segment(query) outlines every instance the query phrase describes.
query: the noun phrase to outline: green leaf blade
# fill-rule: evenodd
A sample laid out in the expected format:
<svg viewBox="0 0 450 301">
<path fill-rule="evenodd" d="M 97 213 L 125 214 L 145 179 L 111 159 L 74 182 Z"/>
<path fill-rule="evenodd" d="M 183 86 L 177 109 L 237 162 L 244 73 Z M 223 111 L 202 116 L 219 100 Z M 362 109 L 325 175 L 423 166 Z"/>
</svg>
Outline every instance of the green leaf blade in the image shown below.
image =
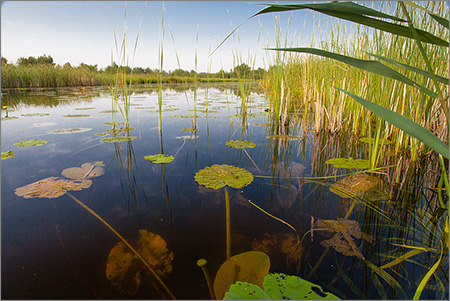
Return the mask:
<svg viewBox="0 0 450 301">
<path fill-rule="evenodd" d="M 372 112 L 381 118 L 397 127 L 425 144 L 449 160 L 449 146 L 439 139 L 429 131 L 420 125 L 402 115 L 360 97 L 342 89 L 335 87 L 337 89 L 345 93 L 354 99 L 359 103 Z"/>
</svg>

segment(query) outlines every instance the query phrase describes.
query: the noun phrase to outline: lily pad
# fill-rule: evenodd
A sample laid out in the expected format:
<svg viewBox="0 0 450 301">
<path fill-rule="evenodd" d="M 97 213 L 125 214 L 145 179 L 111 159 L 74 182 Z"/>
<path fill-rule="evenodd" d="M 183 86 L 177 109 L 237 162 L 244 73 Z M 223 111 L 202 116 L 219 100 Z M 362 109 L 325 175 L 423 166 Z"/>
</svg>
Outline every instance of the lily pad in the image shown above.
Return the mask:
<svg viewBox="0 0 450 301">
<path fill-rule="evenodd" d="M 199 130 L 196 128 L 185 128 L 183 129 L 182 130 L 182 131 L 187 132 L 195 132 Z"/>
<path fill-rule="evenodd" d="M 106 275 L 112 285 L 117 286 L 118 290 L 131 295 L 135 295 L 139 288 L 142 280 L 142 274 L 148 271 L 140 259 L 122 242 L 119 242 L 110 252 L 107 259 L 106 268 Z M 168 250 L 166 242 L 158 235 L 144 230 L 140 230 L 140 235 L 136 243 L 131 243 L 136 250 L 148 263 L 160 277 L 168 276 L 172 272 L 172 267 L 171 263 L 174 257 L 173 252 Z M 153 279 L 151 275 L 147 278 Z"/>
<path fill-rule="evenodd" d="M 206 167 L 195 174 L 195 180 L 200 184 L 213 189 L 219 189 L 227 185 L 231 187 L 239 189 L 249 184 L 253 181 L 253 175 L 245 169 L 229 165 L 223 164 L 221 165 L 215 165 L 208 167 Z"/>
<path fill-rule="evenodd" d="M 257 240 L 253 240 L 251 244 L 251 249 L 256 251 L 260 251 L 268 254 L 270 258 L 286 258 L 279 263 L 275 262 L 272 262 L 272 268 L 276 270 L 284 267 L 276 265 L 298 264 L 302 253 L 300 244 L 295 235 L 291 233 L 284 233 L 280 234 L 276 233 L 265 233 L 261 238 Z"/>
<path fill-rule="evenodd" d="M 85 163 L 79 167 L 73 167 L 65 169 L 62 171 L 62 175 L 66 177 L 71 179 L 80 180 L 100 176 L 104 174 L 103 163 L 101 162 L 95 162 L 91 163 Z"/>
<path fill-rule="evenodd" d="M 92 130 L 92 128 L 69 128 L 65 129 L 61 129 L 53 130 L 46 131 L 47 134 L 70 134 L 75 133 L 86 132 Z"/>
<path fill-rule="evenodd" d="M 21 116 L 27 117 L 42 116 L 46 116 L 51 114 L 48 113 L 31 113 L 27 114 L 21 114 Z"/>
<path fill-rule="evenodd" d="M 1 160 L 3 160 L 15 157 L 15 153 L 12 151 L 8 151 L 6 152 L 1 152 Z"/>
<path fill-rule="evenodd" d="M 375 176 L 362 173 L 363 174 L 358 174 L 350 175 L 346 177 L 331 185 L 330 191 L 336 194 L 345 198 L 353 198 L 358 197 L 363 199 L 367 201 L 380 201 L 389 199 L 389 188 L 387 183 Z"/>
<path fill-rule="evenodd" d="M 253 148 L 257 145 L 254 143 L 249 141 L 235 140 L 230 140 L 232 141 L 228 141 L 224 144 L 229 147 L 239 149 L 249 148 Z"/>
<path fill-rule="evenodd" d="M 250 251 L 233 256 L 222 264 L 217 273 L 213 285 L 216 297 L 219 299 L 223 299 L 229 287 L 237 281 L 243 281 L 254 284 L 263 289 L 263 283 L 264 277 L 268 274 L 270 267 L 270 259 L 265 253 L 257 251 Z"/>
<path fill-rule="evenodd" d="M 315 226 L 317 228 L 326 229 L 330 231 L 335 232 L 331 239 L 325 240 L 321 242 L 321 245 L 325 247 L 332 247 L 337 251 L 347 256 L 355 256 L 360 258 L 365 259 L 363 255 L 355 243 L 353 237 L 357 239 L 363 239 L 369 242 L 372 242 L 372 237 L 369 235 L 362 232 L 357 221 L 339 218 L 336 220 L 320 220 L 316 221 Z"/>
<path fill-rule="evenodd" d="M 174 159 L 174 157 L 170 155 L 158 154 L 154 155 L 148 155 L 143 158 L 146 160 L 148 160 L 152 162 L 153 163 L 160 163 L 158 164 L 165 163 L 169 163 L 173 161 Z"/>
<path fill-rule="evenodd" d="M 56 198 L 65 194 L 69 190 L 74 190 L 78 191 L 87 188 L 91 187 L 92 181 L 90 180 L 73 180 L 61 179 L 57 177 L 51 177 L 20 187 L 15 190 L 15 194 L 21 197 L 28 198 Z"/>
<path fill-rule="evenodd" d="M 98 112 L 100 113 L 116 113 L 120 111 L 117 110 L 105 110 L 103 111 Z"/>
<path fill-rule="evenodd" d="M 117 142 L 121 142 L 130 141 L 135 139 L 138 137 L 132 136 L 126 136 L 124 137 L 109 137 L 100 139 L 100 142 L 107 143 Z"/>
<path fill-rule="evenodd" d="M 224 300 L 340 300 L 338 297 L 330 293 L 324 292 L 321 287 L 299 277 L 287 275 L 280 273 L 272 273 L 265 276 L 263 284 L 264 291 L 259 287 L 253 284 L 240 282 L 232 285 L 225 296 Z"/>
<path fill-rule="evenodd" d="M 62 116 L 64 117 L 88 117 L 91 115 L 85 114 L 69 114 L 67 115 Z"/>
<path fill-rule="evenodd" d="M 30 140 L 26 140 L 15 143 L 14 145 L 20 147 L 26 147 L 38 145 L 42 145 L 47 143 L 47 141 L 45 140 L 38 140 L 32 139 Z"/>
<path fill-rule="evenodd" d="M 124 127 L 122 128 L 116 128 L 108 130 L 106 130 L 106 132 L 107 134 L 116 135 L 123 132 L 128 132 L 132 130 L 134 130 L 134 128 L 128 127 Z"/>
<path fill-rule="evenodd" d="M 363 159 L 354 159 L 351 157 L 347 159 L 345 158 L 334 158 L 330 159 L 325 162 L 327 164 L 331 164 L 336 168 L 358 169 L 365 169 L 369 168 L 370 164 L 369 165 L 369 160 Z"/>
<path fill-rule="evenodd" d="M 91 107 L 87 107 L 85 108 L 75 108 L 75 110 L 92 110 L 97 108 Z"/>
<path fill-rule="evenodd" d="M 112 125 L 110 126 L 119 125 L 124 125 L 127 123 L 123 122 L 106 122 L 103 124 L 108 125 Z"/>
</svg>

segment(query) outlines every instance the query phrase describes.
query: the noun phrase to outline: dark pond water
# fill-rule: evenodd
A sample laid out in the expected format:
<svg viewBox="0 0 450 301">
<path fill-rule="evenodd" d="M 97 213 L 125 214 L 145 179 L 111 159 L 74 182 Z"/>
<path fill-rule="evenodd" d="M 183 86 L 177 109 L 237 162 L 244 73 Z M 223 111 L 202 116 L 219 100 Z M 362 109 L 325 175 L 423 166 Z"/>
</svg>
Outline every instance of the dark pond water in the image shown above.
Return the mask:
<svg viewBox="0 0 450 301">
<path fill-rule="evenodd" d="M 317 136 L 310 130 L 315 126 L 309 118 L 293 115 L 290 127 L 276 126 L 266 96 L 251 92 L 245 104 L 247 114 L 243 115 L 242 101 L 233 88 L 222 85 L 196 88 L 165 87 L 162 94 L 164 112 L 158 115 L 158 93 L 154 87 L 138 87 L 133 91 L 129 113 L 131 131 L 117 135 L 138 137 L 128 142 L 101 143 L 100 139 L 111 136 L 97 136 L 113 127 L 104 123 L 113 121 L 111 94 L 107 88 L 2 91 L 2 105 L 8 105 L 7 110 L 2 110 L 1 135 L 1 152 L 14 151 L 15 157 L 1 161 L 1 299 L 160 299 L 168 297 L 149 272 L 141 271 L 139 288 L 131 294 L 115 285 L 107 277 L 108 256 L 120 240 L 111 230 L 66 194 L 55 198 L 25 198 L 15 194 L 17 188 L 51 177 L 67 178 L 61 174 L 63 170 L 91 162 L 103 162 L 104 175 L 90 178 L 90 187 L 70 193 L 98 214 L 126 239 L 133 243 L 142 229 L 157 235 L 167 244 L 158 241 L 166 262 L 163 280 L 178 299 L 210 299 L 203 273 L 196 263 L 199 258 L 208 259 L 208 268 L 213 278 L 226 257 L 226 210 L 224 189 L 212 190 L 198 184 L 194 178 L 197 171 L 216 164 L 227 164 L 245 169 L 255 176 L 251 184 L 239 189 L 229 188 L 231 212 L 231 255 L 254 250 L 264 251 L 270 258 L 272 271 L 302 277 L 345 299 L 411 299 L 422 278 L 440 255 L 433 251 L 423 252 L 390 268 L 377 269 L 411 250 L 401 245 L 425 247 L 438 251 L 444 223 L 434 222 L 439 214 L 428 202 L 429 196 L 420 188 L 427 185 L 419 180 L 406 191 L 398 191 L 384 182 L 386 176 L 376 175 L 379 182 L 366 193 L 354 200 L 332 192 L 331 186 L 353 170 L 335 168 L 324 161 L 337 157 L 368 158 L 367 145 L 350 137 Z M 439 268 L 421 296 L 436 299 L 448 299 L 448 256 L 444 255 Z M 161 153 L 174 156 L 174 160 L 166 164 L 151 163 L 143 157 Z M 227 147 L 225 143 L 231 140 L 252 141 L 256 147 L 243 150 Z M 19 148 L 15 143 L 30 139 L 46 140 L 47 144 Z M 90 130 L 68 134 L 52 134 L 47 131 L 69 128 L 86 128 Z M 281 219 L 296 229 L 301 240 L 300 248 L 293 229 L 276 219 Z M 372 183 L 370 179 L 362 177 L 352 181 Z M 187 132 L 182 129 L 196 127 L 198 132 Z M 276 218 L 270 216 L 251 204 L 249 200 Z M 346 230 L 333 233 L 332 227 Z M 124 121 L 117 112 L 116 121 Z M 20 118 L 4 120 L 5 116 Z M 288 138 L 280 134 L 297 136 Z M 135 276 L 136 269 L 128 273 Z M 72 117 L 66 115 L 89 115 Z M 312 224 L 316 230 L 311 234 Z"/>
</svg>

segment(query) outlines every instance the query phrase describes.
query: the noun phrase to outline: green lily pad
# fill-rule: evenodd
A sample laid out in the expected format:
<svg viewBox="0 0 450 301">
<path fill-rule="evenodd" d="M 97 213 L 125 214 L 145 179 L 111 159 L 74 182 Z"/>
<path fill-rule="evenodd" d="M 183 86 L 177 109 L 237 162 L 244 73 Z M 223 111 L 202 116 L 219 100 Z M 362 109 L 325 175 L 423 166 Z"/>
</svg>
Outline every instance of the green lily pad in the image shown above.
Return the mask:
<svg viewBox="0 0 450 301">
<path fill-rule="evenodd" d="M 223 164 L 221 165 L 215 165 L 208 167 L 206 167 L 195 174 L 195 180 L 200 184 L 213 189 L 219 189 L 227 185 L 231 187 L 239 189 L 249 184 L 253 181 L 253 175 L 245 169 L 229 165 Z"/>
<path fill-rule="evenodd" d="M 42 145 L 47 143 L 47 141 L 45 140 L 38 140 L 32 139 L 30 140 L 26 140 L 15 143 L 14 145 L 20 147 L 26 147 L 38 145 Z"/>
<path fill-rule="evenodd" d="M 230 140 L 232 141 L 228 141 L 224 144 L 229 147 L 239 149 L 249 148 L 253 148 L 257 145 L 254 143 L 249 141 L 235 140 Z"/>
<path fill-rule="evenodd" d="M 117 110 L 105 110 L 103 111 L 98 112 L 100 113 L 116 113 L 120 111 Z"/>
<path fill-rule="evenodd" d="M 68 134 L 84 132 L 92 130 L 92 128 L 68 128 L 67 129 L 63 129 L 51 130 L 45 132 L 48 134 Z"/>
<path fill-rule="evenodd" d="M 62 116 L 64 117 L 88 117 L 91 115 L 85 114 L 69 114 L 67 115 Z"/>
<path fill-rule="evenodd" d="M 165 163 L 169 163 L 173 161 L 174 159 L 174 157 L 169 155 L 159 154 L 155 154 L 157 155 L 148 155 L 143 158 L 146 160 L 148 160 L 152 162 L 153 163 L 160 163 L 158 164 Z"/>
<path fill-rule="evenodd" d="M 270 267 L 270 259 L 265 253 L 257 251 L 250 251 L 233 256 L 222 264 L 217 273 L 213 285 L 216 297 L 219 299 L 223 299 L 229 287 L 237 281 L 244 281 L 255 285 L 261 288 L 263 287 L 263 279 L 268 274 Z"/>
<path fill-rule="evenodd" d="M 106 122 L 103 124 L 108 125 L 112 125 L 110 126 L 119 125 L 124 125 L 127 123 L 123 122 Z"/>
<path fill-rule="evenodd" d="M 124 137 L 109 137 L 100 139 L 100 142 L 104 143 L 121 142 L 130 141 L 135 139 L 138 137 L 132 136 L 128 136 Z"/>
<path fill-rule="evenodd" d="M 76 180 L 60 179 L 57 177 L 51 177 L 20 187 L 15 190 L 15 194 L 21 197 L 26 198 L 56 198 L 65 194 L 69 190 L 73 190 L 78 191 L 87 188 L 91 187 L 92 181 L 90 180 Z"/>
<path fill-rule="evenodd" d="M 48 113 L 31 113 L 27 114 L 21 114 L 21 116 L 27 117 L 42 116 L 46 116 L 51 114 Z"/>
<path fill-rule="evenodd" d="M 199 130 L 196 128 L 185 128 L 183 129 L 182 130 L 182 131 L 187 132 L 195 132 Z"/>
<path fill-rule="evenodd" d="M 321 287 L 299 277 L 287 275 L 280 273 L 272 273 L 265 276 L 263 283 L 264 291 L 258 286 L 250 283 L 242 282 L 238 282 L 230 287 L 223 300 L 340 300 L 338 297 L 330 293 L 324 292 Z"/>
<path fill-rule="evenodd" d="M 385 182 L 377 177 L 372 175 L 362 174 L 354 174 L 346 177 L 331 185 L 330 191 L 336 194 L 345 198 L 353 198 L 358 197 L 363 199 L 367 201 L 380 201 L 389 199 L 389 185 Z"/>
<path fill-rule="evenodd" d="M 6 152 L 1 152 L 1 160 L 3 160 L 15 157 L 15 153 L 12 151 L 8 151 Z"/>
<path fill-rule="evenodd" d="M 75 108 L 75 110 L 92 110 L 97 108 L 91 107 L 87 107 L 85 108 Z"/>
<path fill-rule="evenodd" d="M 345 158 L 334 158 L 330 159 L 325 162 L 327 164 L 331 164 L 336 168 L 358 169 L 365 169 L 369 168 L 370 165 L 369 160 L 363 159 L 354 159 L 351 157 L 347 159 Z"/>
</svg>

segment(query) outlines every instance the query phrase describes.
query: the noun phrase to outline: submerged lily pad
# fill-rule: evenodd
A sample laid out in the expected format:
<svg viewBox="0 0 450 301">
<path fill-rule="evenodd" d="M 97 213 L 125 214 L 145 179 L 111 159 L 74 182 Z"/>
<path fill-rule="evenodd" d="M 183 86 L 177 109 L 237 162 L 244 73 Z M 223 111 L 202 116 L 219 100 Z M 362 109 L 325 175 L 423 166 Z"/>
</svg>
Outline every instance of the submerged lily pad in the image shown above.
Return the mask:
<svg viewBox="0 0 450 301">
<path fill-rule="evenodd" d="M 51 130 L 45 132 L 48 134 L 68 134 L 84 132 L 92 130 L 92 128 L 68 128 L 67 129 L 63 129 Z"/>
<path fill-rule="evenodd" d="M 88 117 L 91 115 L 85 114 L 70 114 L 62 116 L 63 117 Z"/>
<path fill-rule="evenodd" d="M 368 201 L 378 201 L 385 200 L 389 199 L 389 188 L 387 183 L 375 176 L 366 174 L 354 174 L 346 177 L 331 185 L 330 191 L 336 194 L 345 198 L 351 198 L 358 197 Z"/>
<path fill-rule="evenodd" d="M 230 286 L 237 281 L 243 281 L 254 284 L 262 288 L 264 277 L 268 274 L 270 267 L 270 259 L 265 253 L 257 251 L 250 251 L 233 256 L 222 264 L 217 273 L 215 278 L 213 287 L 214 287 L 215 294 L 218 299 L 222 299 Z"/>
<path fill-rule="evenodd" d="M 21 197 L 28 198 L 56 198 L 65 194 L 69 190 L 76 190 L 76 191 L 91 187 L 92 181 L 90 180 L 73 180 L 61 179 L 57 177 L 50 177 L 45 179 L 20 187 L 15 190 L 15 194 Z"/>
<path fill-rule="evenodd" d="M 336 168 L 358 169 L 365 169 L 369 168 L 370 165 L 369 160 L 363 159 L 354 159 L 352 157 L 348 158 L 334 158 L 330 159 L 325 162 L 327 164 L 331 164 Z"/>
<path fill-rule="evenodd" d="M 74 167 L 68 168 L 63 170 L 61 174 L 66 177 L 71 179 L 80 180 L 100 176 L 104 174 L 104 169 L 102 168 L 103 164 L 102 162 L 95 162 L 91 163 L 85 163 L 79 167 Z"/>
<path fill-rule="evenodd" d="M 160 163 L 158 164 L 165 163 L 169 163 L 173 161 L 174 159 L 174 157 L 170 155 L 158 154 L 154 155 L 148 155 L 143 158 L 146 160 L 148 160 L 152 162 L 153 163 Z"/>
<path fill-rule="evenodd" d="M 227 185 L 234 188 L 241 188 L 249 184 L 253 181 L 253 175 L 245 169 L 229 165 L 223 164 L 221 165 L 215 165 L 208 167 L 206 167 L 195 174 L 195 180 L 200 184 L 213 189 L 219 189 Z"/>
<path fill-rule="evenodd" d="M 301 250 L 302 248 L 298 241 L 296 236 L 292 233 L 264 233 L 260 239 L 253 240 L 251 244 L 251 249 L 256 251 L 260 251 L 268 254 L 270 258 L 283 258 L 286 260 L 282 260 L 278 263 L 274 261 L 272 268 L 276 270 L 282 267 L 276 265 L 281 263 L 283 265 L 288 264 L 295 264 L 299 263 L 302 252 Z"/>
<path fill-rule="evenodd" d="M 8 151 L 6 152 L 1 152 L 1 160 L 3 160 L 15 157 L 15 153 L 12 151 Z"/>
<path fill-rule="evenodd" d="M 132 136 L 126 136 L 124 137 L 109 137 L 100 139 L 100 142 L 107 143 L 117 142 L 121 142 L 130 141 L 135 139 L 138 137 Z"/>
<path fill-rule="evenodd" d="M 353 237 L 357 239 L 363 239 L 369 242 L 372 242 L 372 237 L 362 232 L 357 221 L 339 218 L 336 220 L 317 220 L 315 224 L 316 229 L 317 228 L 325 229 L 336 233 L 331 239 L 325 240 L 321 242 L 321 245 L 325 247 L 332 247 L 337 251 L 347 256 L 356 256 L 362 259 L 365 259 L 361 252 L 354 242 Z"/>
<path fill-rule="evenodd" d="M 47 143 L 47 141 L 45 140 L 38 140 L 32 139 L 30 140 L 26 140 L 15 143 L 14 145 L 20 147 L 26 147 L 38 145 L 43 145 Z"/>
<path fill-rule="evenodd" d="M 135 295 L 139 288 L 142 280 L 142 274 L 148 271 L 142 262 L 123 242 L 119 242 L 109 253 L 106 264 L 106 275 L 112 285 L 117 286 L 118 290 L 131 295 Z M 136 250 L 148 263 L 160 277 L 168 276 L 172 272 L 172 267 L 171 263 L 174 257 L 173 252 L 168 250 L 166 242 L 158 235 L 144 230 L 140 230 L 140 235 L 136 243 L 131 243 Z M 147 278 L 152 279 L 153 275 Z"/>
<path fill-rule="evenodd" d="M 224 144 L 229 147 L 239 149 L 249 148 L 253 148 L 257 145 L 254 143 L 249 141 L 235 140 L 230 140 L 232 141 L 228 141 Z"/>
</svg>

